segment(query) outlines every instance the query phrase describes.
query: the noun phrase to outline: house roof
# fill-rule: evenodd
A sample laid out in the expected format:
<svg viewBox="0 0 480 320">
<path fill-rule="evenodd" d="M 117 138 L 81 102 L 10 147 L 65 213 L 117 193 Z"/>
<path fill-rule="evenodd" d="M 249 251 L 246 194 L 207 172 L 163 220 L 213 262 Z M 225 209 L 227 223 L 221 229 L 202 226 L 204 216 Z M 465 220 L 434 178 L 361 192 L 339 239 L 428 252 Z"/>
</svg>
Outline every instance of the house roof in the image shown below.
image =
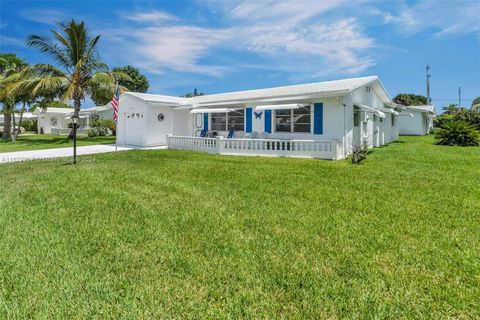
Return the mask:
<svg viewBox="0 0 480 320">
<path fill-rule="evenodd" d="M 294 98 L 300 96 L 316 96 L 320 97 L 342 95 L 348 94 L 362 86 L 370 84 L 376 84 L 375 89 L 385 102 L 390 102 L 391 100 L 379 80 L 377 76 L 368 76 L 368 77 L 354 78 L 305 84 L 285 86 L 263 89 L 250 90 L 199 96 L 193 97 L 191 102 L 204 105 L 209 104 L 234 102 L 239 101 L 264 101 L 270 99 L 286 98 L 290 97 Z"/>
<path fill-rule="evenodd" d="M 73 108 L 59 108 L 49 107 L 45 109 L 36 108 L 33 114 L 69 114 L 75 111 L 74 110 Z"/>
<path fill-rule="evenodd" d="M 417 111 L 426 112 L 430 113 L 435 114 L 435 106 L 433 105 L 422 105 L 420 106 L 406 106 L 406 109 Z"/>
<path fill-rule="evenodd" d="M 240 91 L 198 96 L 187 98 L 159 95 L 130 92 L 123 93 L 127 95 L 149 102 L 169 104 L 175 106 L 203 107 L 207 106 L 241 104 L 259 102 L 267 102 L 295 100 L 300 98 L 309 99 L 316 97 L 322 97 L 346 95 L 359 88 L 365 85 L 370 85 L 385 103 L 392 103 L 390 98 L 377 76 L 364 77 L 295 85 L 277 87 L 262 89 Z"/>
<path fill-rule="evenodd" d="M 110 102 L 103 106 L 98 106 L 80 110 L 80 113 L 93 113 L 105 111 L 112 110 L 113 108 L 113 107 Z"/>
<path fill-rule="evenodd" d="M 177 105 L 187 104 L 191 99 L 192 98 L 186 98 L 171 96 L 161 95 L 132 92 L 126 92 L 121 95 L 126 95 L 134 97 L 142 100 L 146 102 L 159 103 L 163 103 Z"/>
</svg>

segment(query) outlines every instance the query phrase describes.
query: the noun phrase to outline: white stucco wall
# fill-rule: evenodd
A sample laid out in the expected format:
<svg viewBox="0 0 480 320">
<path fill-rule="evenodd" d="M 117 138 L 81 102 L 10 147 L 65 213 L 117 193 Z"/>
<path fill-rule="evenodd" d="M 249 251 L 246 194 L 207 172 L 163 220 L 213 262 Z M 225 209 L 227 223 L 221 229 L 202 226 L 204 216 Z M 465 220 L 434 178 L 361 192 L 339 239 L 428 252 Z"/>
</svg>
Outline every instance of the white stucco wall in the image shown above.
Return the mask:
<svg viewBox="0 0 480 320">
<path fill-rule="evenodd" d="M 171 107 L 148 103 L 147 108 L 147 115 L 146 146 L 163 145 L 167 143 L 167 134 L 173 134 L 174 130 L 174 112 Z M 161 113 L 165 119 L 159 122 L 158 118 Z"/>
<path fill-rule="evenodd" d="M 134 98 L 127 95 L 120 95 L 117 127 L 117 144 L 122 145 L 130 145 L 147 146 L 146 136 L 147 120 L 146 112 L 147 110 L 146 103 L 139 99 Z M 144 117 L 132 117 L 132 115 L 137 113 L 138 113 Z"/>
<path fill-rule="evenodd" d="M 397 117 L 398 121 L 399 129 L 399 135 L 426 135 L 429 131 L 429 127 L 431 121 L 431 117 L 429 117 L 427 113 L 418 111 L 410 110 L 402 110 L 401 116 Z M 411 114 L 415 117 L 413 118 L 406 114 Z M 426 121 L 428 118 L 429 125 L 427 125 Z"/>
<path fill-rule="evenodd" d="M 42 114 L 42 113 L 38 115 L 37 122 L 37 128 L 39 133 L 41 132 L 41 128 L 43 128 L 43 133 L 46 134 L 51 134 L 51 129 L 54 128 L 68 128 L 69 120 L 65 119 L 66 114 Z M 52 126 L 52 122 L 51 122 L 53 118 L 55 118 L 57 123 L 55 126 Z"/>
</svg>

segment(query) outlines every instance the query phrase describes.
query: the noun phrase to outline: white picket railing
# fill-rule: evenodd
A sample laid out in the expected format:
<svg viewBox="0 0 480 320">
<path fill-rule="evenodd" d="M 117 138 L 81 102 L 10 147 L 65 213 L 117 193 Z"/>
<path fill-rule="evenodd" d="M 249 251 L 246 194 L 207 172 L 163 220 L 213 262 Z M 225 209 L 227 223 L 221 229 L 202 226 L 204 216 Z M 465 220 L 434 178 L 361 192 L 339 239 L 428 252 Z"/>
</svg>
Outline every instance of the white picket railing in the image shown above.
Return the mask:
<svg viewBox="0 0 480 320">
<path fill-rule="evenodd" d="M 167 138 L 167 146 L 171 149 L 199 151 L 229 155 L 267 156 L 297 157 L 308 158 L 335 159 L 339 159 L 338 140 L 292 140 L 270 139 L 226 139 L 222 137 L 212 138 L 189 137 L 181 136 L 173 136 L 169 135 Z"/>
<path fill-rule="evenodd" d="M 51 134 L 54 135 L 61 135 L 59 136 L 65 135 L 69 135 L 72 129 L 70 128 L 51 128 Z M 84 135 L 88 134 L 88 132 L 89 128 L 78 128 L 77 130 L 77 134 L 80 135 Z"/>
</svg>

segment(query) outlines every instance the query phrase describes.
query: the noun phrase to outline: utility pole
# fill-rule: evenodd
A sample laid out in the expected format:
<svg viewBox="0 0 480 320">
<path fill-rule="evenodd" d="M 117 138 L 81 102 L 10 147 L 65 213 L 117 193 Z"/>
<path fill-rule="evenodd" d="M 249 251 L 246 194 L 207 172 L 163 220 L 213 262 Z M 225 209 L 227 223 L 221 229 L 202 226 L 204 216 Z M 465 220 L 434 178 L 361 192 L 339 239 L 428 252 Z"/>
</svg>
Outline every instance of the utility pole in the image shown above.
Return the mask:
<svg viewBox="0 0 480 320">
<path fill-rule="evenodd" d="M 430 90 L 430 81 L 429 81 L 431 76 L 429 70 L 430 72 L 430 67 L 427 63 L 426 68 L 426 86 L 427 104 L 430 105 L 431 105 Z"/>
<path fill-rule="evenodd" d="M 461 87 L 458 87 L 458 108 L 462 107 L 461 106 Z"/>
</svg>

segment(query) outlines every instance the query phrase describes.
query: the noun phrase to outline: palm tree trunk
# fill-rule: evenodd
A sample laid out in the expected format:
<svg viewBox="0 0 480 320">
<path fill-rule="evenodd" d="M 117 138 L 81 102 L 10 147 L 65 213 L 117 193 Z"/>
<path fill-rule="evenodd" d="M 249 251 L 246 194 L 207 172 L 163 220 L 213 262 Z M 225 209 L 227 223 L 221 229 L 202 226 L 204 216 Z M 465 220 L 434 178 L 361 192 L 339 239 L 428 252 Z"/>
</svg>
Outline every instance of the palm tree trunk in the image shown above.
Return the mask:
<svg viewBox="0 0 480 320">
<path fill-rule="evenodd" d="M 11 140 L 11 124 L 12 120 L 11 115 L 12 109 L 13 109 L 10 101 L 6 101 L 3 108 L 4 112 L 4 125 L 3 129 L 2 138 L 5 140 Z"/>
<path fill-rule="evenodd" d="M 13 140 L 16 141 L 20 132 L 21 129 L 20 129 L 23 119 L 23 115 L 26 110 L 25 106 L 26 104 L 24 101 L 23 104 L 20 114 L 18 126 L 18 129 L 15 130 L 13 134 Z"/>
<path fill-rule="evenodd" d="M 16 130 L 17 130 L 15 114 L 15 108 L 12 113 L 12 117 L 13 129 L 11 136 L 11 140 L 14 141 L 16 140 Z"/>
</svg>

